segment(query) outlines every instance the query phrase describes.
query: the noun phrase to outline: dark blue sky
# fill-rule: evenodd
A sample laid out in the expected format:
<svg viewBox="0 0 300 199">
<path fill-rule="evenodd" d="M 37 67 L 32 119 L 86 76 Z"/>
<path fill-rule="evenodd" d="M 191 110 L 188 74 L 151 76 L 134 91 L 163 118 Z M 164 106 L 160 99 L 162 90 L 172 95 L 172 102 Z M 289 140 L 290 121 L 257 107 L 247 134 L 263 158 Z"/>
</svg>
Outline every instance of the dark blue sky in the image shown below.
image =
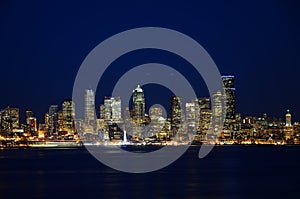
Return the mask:
<svg viewBox="0 0 300 199">
<path fill-rule="evenodd" d="M 237 111 L 244 115 L 259 115 L 266 112 L 274 116 L 283 117 L 286 109 L 290 108 L 295 118 L 300 121 L 300 99 L 299 86 L 300 62 L 299 56 L 300 48 L 300 15 L 300 4 L 296 1 L 277 0 L 263 1 L 143 1 L 28 1 L 0 0 L 0 58 L 1 74 L 0 83 L 1 87 L 0 104 L 2 108 L 7 106 L 20 107 L 22 112 L 29 107 L 41 118 L 51 104 L 59 104 L 66 98 L 70 98 L 76 73 L 85 57 L 96 45 L 110 36 L 128 29 L 147 26 L 156 26 L 170 28 L 184 33 L 195 39 L 207 50 L 218 66 L 222 74 L 232 74 L 236 75 L 237 101 Z M 150 61 L 164 59 L 160 62 L 174 64 L 178 63 L 168 55 L 164 56 L 157 53 L 138 52 L 135 57 L 133 55 L 119 60 L 120 65 L 128 66 L 141 63 L 145 60 Z M 110 95 L 106 89 L 97 92 L 97 103 L 101 102 L 101 95 Z M 113 74 L 122 74 L 112 69 Z M 187 78 L 193 78 L 192 75 L 187 74 Z M 203 95 L 207 94 L 203 88 Z"/>
</svg>

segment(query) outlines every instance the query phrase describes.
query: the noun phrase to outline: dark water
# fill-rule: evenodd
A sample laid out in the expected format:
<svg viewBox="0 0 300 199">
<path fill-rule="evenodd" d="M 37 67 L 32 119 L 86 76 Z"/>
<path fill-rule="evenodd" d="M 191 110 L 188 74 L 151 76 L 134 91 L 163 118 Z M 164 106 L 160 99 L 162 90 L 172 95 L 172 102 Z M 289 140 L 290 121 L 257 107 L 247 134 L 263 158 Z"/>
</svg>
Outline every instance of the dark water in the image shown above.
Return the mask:
<svg viewBox="0 0 300 199">
<path fill-rule="evenodd" d="M 300 198 L 300 147 L 292 146 L 277 147 L 273 146 L 232 146 L 230 147 L 216 147 L 206 158 L 201 160 L 197 158 L 199 147 L 191 147 L 188 152 L 173 164 L 161 170 L 145 174 L 131 174 L 119 172 L 104 166 L 96 160 L 84 149 L 27 149 L 5 150 L 0 151 L 0 199 L 13 198 L 127 198 L 201 198 L 210 199 L 243 198 Z"/>
</svg>

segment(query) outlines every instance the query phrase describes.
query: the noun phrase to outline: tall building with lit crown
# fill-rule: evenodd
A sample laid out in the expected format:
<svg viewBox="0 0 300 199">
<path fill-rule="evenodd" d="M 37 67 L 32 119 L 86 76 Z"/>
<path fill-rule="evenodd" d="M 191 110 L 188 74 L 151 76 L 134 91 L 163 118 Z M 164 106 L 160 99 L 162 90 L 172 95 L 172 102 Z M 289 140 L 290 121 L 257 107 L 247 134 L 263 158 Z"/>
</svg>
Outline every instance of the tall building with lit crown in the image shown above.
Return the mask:
<svg viewBox="0 0 300 199">
<path fill-rule="evenodd" d="M 226 112 L 225 123 L 225 127 L 231 122 L 234 120 L 235 120 L 235 114 L 236 106 L 235 93 L 234 80 L 234 76 L 230 75 L 231 76 L 222 76 L 223 86 L 224 84 L 225 98 L 225 106 Z"/>
<path fill-rule="evenodd" d="M 171 133 L 170 133 L 172 137 L 174 137 L 180 128 L 182 124 L 182 109 L 182 97 L 176 96 L 172 96 L 171 99 Z"/>
<path fill-rule="evenodd" d="M 139 84 L 136 89 L 133 90 L 133 108 L 132 112 L 133 116 L 133 119 L 139 122 L 142 122 L 144 120 L 145 114 L 145 101 L 144 92 L 142 88 L 141 88 Z"/>
<path fill-rule="evenodd" d="M 292 124 L 292 116 L 290 110 L 287 110 L 287 112 L 285 116 L 286 123 L 284 127 L 283 125 L 284 137 L 285 139 L 289 141 L 290 140 L 293 138 L 294 134 L 294 128 Z"/>
<path fill-rule="evenodd" d="M 139 84 L 136 89 L 133 90 L 132 97 L 132 108 L 131 112 L 132 124 L 132 131 L 133 139 L 136 140 L 137 140 L 142 137 L 141 136 L 145 137 L 149 136 L 149 132 L 150 134 L 147 124 L 151 123 L 150 122 L 150 117 L 146 114 L 145 109 L 145 98 L 143 89 L 142 89 Z"/>
<path fill-rule="evenodd" d="M 84 102 L 84 120 L 86 124 L 90 125 L 94 125 L 95 123 L 95 100 L 94 91 L 90 89 L 86 89 L 85 91 Z"/>
<path fill-rule="evenodd" d="M 292 116 L 289 109 L 288 111 L 287 109 L 286 117 L 285 115 L 286 121 L 286 125 L 284 126 L 292 126 Z"/>
<path fill-rule="evenodd" d="M 72 99 L 67 99 L 63 101 L 62 105 L 62 109 L 63 125 L 63 129 L 67 131 L 72 134 L 75 130 L 74 128 L 75 110 L 75 105 Z"/>
</svg>

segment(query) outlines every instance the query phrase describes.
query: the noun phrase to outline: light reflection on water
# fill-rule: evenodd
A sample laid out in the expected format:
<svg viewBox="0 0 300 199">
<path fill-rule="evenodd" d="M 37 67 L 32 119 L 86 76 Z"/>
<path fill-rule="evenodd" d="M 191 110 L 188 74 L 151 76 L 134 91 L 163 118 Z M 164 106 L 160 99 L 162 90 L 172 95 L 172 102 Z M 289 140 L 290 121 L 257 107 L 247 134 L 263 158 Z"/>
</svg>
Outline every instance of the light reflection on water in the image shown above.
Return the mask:
<svg viewBox="0 0 300 199">
<path fill-rule="evenodd" d="M 199 147 L 194 146 L 182 157 L 171 165 L 161 170 L 145 174 L 128 174 L 111 169 L 100 163 L 87 152 L 84 148 L 71 150 L 51 149 L 4 150 L 0 151 L 0 198 L 60 198 L 64 197 L 73 198 L 196 198 L 214 199 L 219 198 L 279 198 L 284 194 L 286 198 L 295 198 L 300 192 L 298 187 L 300 176 L 298 169 L 300 165 L 297 160 L 300 154 L 300 147 L 244 147 L 240 146 L 226 147 L 217 147 L 205 158 L 201 160 L 197 158 Z M 113 150 L 111 155 L 118 155 Z"/>
</svg>

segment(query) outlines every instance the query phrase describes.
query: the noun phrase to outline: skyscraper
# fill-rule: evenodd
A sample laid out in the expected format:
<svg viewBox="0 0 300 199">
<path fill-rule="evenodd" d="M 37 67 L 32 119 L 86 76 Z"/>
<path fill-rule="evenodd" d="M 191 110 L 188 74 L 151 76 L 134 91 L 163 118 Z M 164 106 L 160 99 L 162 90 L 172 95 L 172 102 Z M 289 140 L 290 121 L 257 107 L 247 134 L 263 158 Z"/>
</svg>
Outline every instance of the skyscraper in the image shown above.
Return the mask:
<svg viewBox="0 0 300 199">
<path fill-rule="evenodd" d="M 30 132 L 33 134 L 37 131 L 37 119 L 34 117 L 29 117 L 27 121 L 27 124 L 29 127 Z"/>
<path fill-rule="evenodd" d="M 127 131 L 127 132 L 131 132 L 132 131 L 133 123 L 131 116 L 132 115 L 130 110 L 129 107 L 125 107 L 125 111 L 124 109 L 123 114 L 124 124 L 123 129 Z"/>
<path fill-rule="evenodd" d="M 195 121 L 195 103 L 193 102 L 187 102 L 185 105 L 186 118 L 185 118 L 186 120 L 185 121 L 189 123 L 194 123 Z"/>
<path fill-rule="evenodd" d="M 171 99 L 171 135 L 172 137 L 175 136 L 176 133 L 178 133 L 178 131 L 180 128 L 182 124 L 181 125 L 182 117 L 182 97 L 176 96 L 172 96 Z"/>
<path fill-rule="evenodd" d="M 203 128 L 203 123 L 204 123 L 206 122 L 201 120 L 206 118 L 206 116 L 203 116 L 208 114 L 205 113 L 209 112 L 207 110 L 210 109 L 210 98 L 208 97 L 203 97 L 205 98 L 201 98 L 197 99 L 198 103 L 198 118 L 199 116 L 197 127 L 197 132 L 200 133 L 201 133 L 201 132 Z M 202 112 L 202 110 L 206 110 L 205 111 Z M 201 114 L 205 114 L 204 115 L 201 116 Z M 210 121 L 211 123 L 211 118 Z"/>
<path fill-rule="evenodd" d="M 67 99 L 63 101 L 62 106 L 63 125 L 63 128 L 69 132 L 67 133 L 74 133 L 75 129 L 74 128 L 75 110 L 75 106 L 74 102 L 71 99 Z"/>
<path fill-rule="evenodd" d="M 167 135 L 165 132 L 162 136 L 162 131 L 165 124 L 165 118 L 163 118 L 163 109 L 160 107 L 156 107 L 152 106 L 149 110 L 149 115 L 151 120 L 150 131 L 150 136 L 154 136 L 155 134 L 158 138 L 162 137 L 166 137 Z"/>
<path fill-rule="evenodd" d="M 0 126 L 1 134 L 9 133 L 14 129 L 19 128 L 19 109 L 17 108 L 12 108 L 8 107 L 3 110 L 1 110 L 0 115 Z"/>
<path fill-rule="evenodd" d="M 120 97 L 112 97 L 111 100 L 112 100 L 111 104 L 112 116 L 112 121 L 115 123 L 120 123 L 122 119 L 121 108 L 121 101 Z"/>
<path fill-rule="evenodd" d="M 185 134 L 186 132 L 189 140 L 190 140 L 194 137 L 194 133 L 196 132 L 198 126 L 199 118 L 199 109 L 198 100 L 196 99 L 195 101 L 189 102 L 185 104 L 185 121 L 186 127 Z"/>
<path fill-rule="evenodd" d="M 49 113 L 47 113 L 49 112 L 45 113 L 44 117 L 45 129 L 47 129 L 48 131 L 49 127 Z"/>
<path fill-rule="evenodd" d="M 99 110 L 99 119 L 104 119 L 105 117 L 105 107 L 102 103 L 102 105 L 100 105 Z"/>
<path fill-rule="evenodd" d="M 58 128 L 58 105 L 51 105 L 49 108 L 49 132 L 50 136 L 55 136 L 57 132 Z"/>
<path fill-rule="evenodd" d="M 84 119 L 86 124 L 90 125 L 94 125 L 95 123 L 95 98 L 93 90 L 89 89 L 87 89 L 85 90 L 84 105 Z"/>
<path fill-rule="evenodd" d="M 105 97 L 104 102 L 104 119 L 106 123 L 112 123 L 112 99 L 108 97 Z"/>
<path fill-rule="evenodd" d="M 34 118 L 34 114 L 32 110 L 30 109 L 26 109 L 25 114 L 25 124 L 23 126 L 24 131 L 31 134 L 31 135 L 35 135 L 35 134 L 37 131 L 37 120 L 35 116 Z"/>
<path fill-rule="evenodd" d="M 64 120 L 63 113 L 62 111 L 58 111 L 58 121 L 57 119 L 58 126 L 58 130 L 57 128 L 58 135 L 65 134 L 65 132 L 68 130 L 64 128 Z"/>
<path fill-rule="evenodd" d="M 187 133 L 193 133 L 195 132 L 198 125 L 199 119 L 199 109 L 198 100 L 197 100 L 190 102 L 186 103 L 185 107 L 186 111 L 186 116 L 185 121 L 187 125 Z"/>
<path fill-rule="evenodd" d="M 286 117 L 286 125 L 284 126 L 292 126 L 292 117 L 290 111 L 291 110 L 287 110 Z"/>
<path fill-rule="evenodd" d="M 133 119 L 138 122 L 143 122 L 145 115 L 145 101 L 144 92 L 142 88 L 141 88 L 139 84 L 136 89 L 133 90 L 133 112 L 132 110 L 133 115 Z"/>
<path fill-rule="evenodd" d="M 200 110 L 199 128 L 198 130 L 200 137 L 200 141 L 204 140 L 204 139 L 207 134 L 210 127 L 210 125 L 212 121 L 212 110 L 207 108 L 204 108 Z"/>
<path fill-rule="evenodd" d="M 32 110 L 31 109 L 27 109 L 25 112 L 25 118 L 26 124 L 29 124 L 29 118 L 34 117 L 34 114 Z"/>
<path fill-rule="evenodd" d="M 213 93 L 212 100 L 212 126 L 215 134 L 219 134 L 222 132 L 223 128 L 223 97 L 224 97 L 220 91 L 216 91 L 218 92 Z"/>
<path fill-rule="evenodd" d="M 222 80 L 223 82 L 226 100 L 225 103 L 226 114 L 225 121 L 225 125 L 228 125 L 231 121 L 235 119 L 235 111 L 236 107 L 235 102 L 235 93 L 234 80 L 234 76 L 230 76 L 232 75 L 228 76 L 222 76 Z"/>
<path fill-rule="evenodd" d="M 286 118 L 286 123 L 284 127 L 283 125 L 284 137 L 287 141 L 288 141 L 293 138 L 294 134 L 294 128 L 292 124 L 292 116 L 289 109 L 288 111 L 287 109 Z"/>
</svg>

